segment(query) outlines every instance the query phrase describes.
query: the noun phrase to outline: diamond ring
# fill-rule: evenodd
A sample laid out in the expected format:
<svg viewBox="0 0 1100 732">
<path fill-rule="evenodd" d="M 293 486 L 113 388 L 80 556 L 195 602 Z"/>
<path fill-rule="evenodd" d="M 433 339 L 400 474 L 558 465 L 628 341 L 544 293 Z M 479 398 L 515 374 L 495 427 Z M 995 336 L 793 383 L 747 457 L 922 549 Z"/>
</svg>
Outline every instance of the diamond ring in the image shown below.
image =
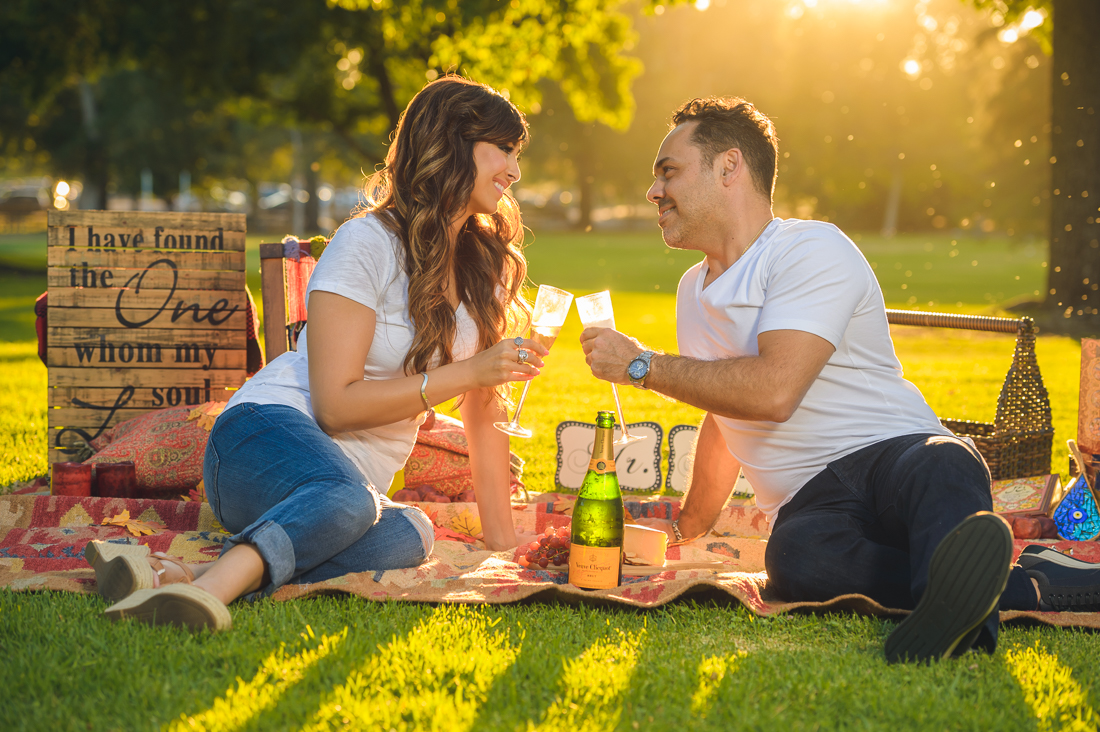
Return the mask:
<svg viewBox="0 0 1100 732">
<path fill-rule="evenodd" d="M 524 339 L 518 336 L 513 339 L 513 343 L 518 347 L 522 347 L 524 343 Z"/>
<path fill-rule="evenodd" d="M 524 364 L 526 363 L 529 356 L 529 354 L 527 350 L 521 348 L 517 351 L 518 361 L 519 363 Z"/>
</svg>

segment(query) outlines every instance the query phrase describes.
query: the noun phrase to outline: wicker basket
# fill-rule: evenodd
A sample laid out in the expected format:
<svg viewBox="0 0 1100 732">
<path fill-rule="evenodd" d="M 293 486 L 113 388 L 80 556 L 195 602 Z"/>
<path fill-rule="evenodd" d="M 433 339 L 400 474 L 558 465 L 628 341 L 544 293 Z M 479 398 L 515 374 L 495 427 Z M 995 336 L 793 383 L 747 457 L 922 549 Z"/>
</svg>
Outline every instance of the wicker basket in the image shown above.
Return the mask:
<svg viewBox="0 0 1100 732">
<path fill-rule="evenodd" d="M 890 324 L 1016 333 L 1017 339 L 1012 361 L 999 396 L 993 424 L 961 420 L 941 419 L 942 424 L 956 434 L 971 438 L 987 462 L 994 480 L 1050 474 L 1053 430 L 1049 397 L 1042 380 L 1035 354 L 1035 329 L 1031 318 L 1014 319 L 896 310 L 887 310 Z"/>
</svg>

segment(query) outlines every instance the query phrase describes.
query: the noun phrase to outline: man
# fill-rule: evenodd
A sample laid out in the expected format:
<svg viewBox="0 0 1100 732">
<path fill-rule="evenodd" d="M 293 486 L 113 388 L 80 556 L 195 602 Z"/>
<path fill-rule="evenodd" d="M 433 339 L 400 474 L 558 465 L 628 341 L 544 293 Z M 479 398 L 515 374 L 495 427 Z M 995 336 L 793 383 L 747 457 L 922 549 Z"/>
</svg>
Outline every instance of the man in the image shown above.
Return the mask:
<svg viewBox="0 0 1100 732">
<path fill-rule="evenodd" d="M 883 297 L 870 266 L 851 240 L 830 223 L 773 218 L 772 203 L 778 142 L 771 121 L 751 104 L 738 98 L 696 99 L 677 110 L 656 158 L 648 199 L 657 205 L 664 240 L 668 247 L 700 251 L 705 259 L 684 273 L 677 292 L 677 327 L 680 356 L 656 353 L 613 329 L 586 329 L 580 338 L 594 376 L 652 390 L 707 411 L 697 436 L 691 486 L 676 522 L 656 522 L 678 543 L 701 537 L 713 526 L 742 468 L 772 526 L 765 559 L 771 588 L 787 601 L 823 601 L 843 594 L 862 593 L 889 607 L 917 608 L 891 635 L 885 646 L 888 660 L 941 658 L 974 647 L 994 651 L 999 609 L 1064 608 L 1063 595 L 1100 607 L 1100 571 L 1040 546 L 1027 551 L 1026 568 L 1012 564 L 1012 539 L 1006 523 L 992 513 L 989 470 L 973 446 L 944 429 L 915 386 L 904 380 L 890 338 Z"/>
</svg>

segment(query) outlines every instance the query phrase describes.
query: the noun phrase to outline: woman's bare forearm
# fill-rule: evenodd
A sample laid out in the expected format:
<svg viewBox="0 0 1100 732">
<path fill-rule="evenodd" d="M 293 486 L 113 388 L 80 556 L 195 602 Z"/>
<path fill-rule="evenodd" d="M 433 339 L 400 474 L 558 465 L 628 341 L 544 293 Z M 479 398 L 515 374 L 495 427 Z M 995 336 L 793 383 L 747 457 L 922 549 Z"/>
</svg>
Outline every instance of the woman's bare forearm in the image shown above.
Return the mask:
<svg viewBox="0 0 1100 732">
<path fill-rule="evenodd" d="M 517 542 L 512 515 L 510 497 L 509 438 L 493 426 L 494 421 L 506 421 L 507 415 L 487 390 L 479 389 L 467 393 L 461 409 L 469 447 L 473 483 L 481 521 L 484 541 L 489 548 L 496 551 L 515 547 Z"/>
<path fill-rule="evenodd" d="M 346 385 L 339 393 L 326 399 L 323 407 L 314 402 L 315 416 L 323 430 L 331 435 L 343 432 L 369 429 L 414 418 L 426 410 L 421 394 L 423 375 L 415 374 L 407 377 L 379 381 L 361 380 Z M 474 388 L 473 375 L 467 361 L 460 361 L 428 371 L 427 398 L 432 406 L 448 401 Z"/>
</svg>

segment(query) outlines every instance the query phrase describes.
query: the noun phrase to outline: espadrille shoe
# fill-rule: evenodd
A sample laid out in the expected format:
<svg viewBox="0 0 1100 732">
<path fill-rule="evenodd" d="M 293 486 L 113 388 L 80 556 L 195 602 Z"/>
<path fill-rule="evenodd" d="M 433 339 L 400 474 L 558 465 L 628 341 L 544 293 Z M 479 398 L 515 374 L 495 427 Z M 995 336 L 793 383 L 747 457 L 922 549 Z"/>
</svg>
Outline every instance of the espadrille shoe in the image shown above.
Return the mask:
<svg viewBox="0 0 1100 732">
<path fill-rule="evenodd" d="M 143 545 L 133 545 L 91 540 L 86 546 L 84 556 L 86 561 L 95 571 L 98 592 L 106 599 L 116 601 L 138 590 L 154 588 L 154 571 L 148 562 L 149 548 Z"/>
<path fill-rule="evenodd" d="M 1012 534 L 1006 522 L 997 515 L 987 512 L 980 512 L 967 518 L 940 542 L 931 558 L 927 586 L 915 610 L 897 626 L 886 641 L 885 650 L 888 663 L 903 661 L 923 662 L 947 658 L 957 651 L 965 652 L 964 645 L 976 641 L 981 633 L 975 633 L 996 608 L 1007 581 L 1012 561 Z M 995 650 L 987 643 L 982 648 L 988 652 Z"/>
<path fill-rule="evenodd" d="M 158 579 L 155 585 L 160 586 L 177 583 L 191 584 L 194 580 L 194 574 L 188 565 L 161 552 L 154 552 L 145 559 Z M 175 567 L 174 573 L 169 574 L 166 564 Z"/>
<path fill-rule="evenodd" d="M 112 620 L 131 619 L 152 625 L 175 625 L 194 630 L 209 629 L 216 632 L 230 629 L 232 625 L 230 613 L 224 604 L 210 593 L 192 584 L 172 584 L 158 588 L 138 590 L 105 610 L 104 614 Z"/>
<path fill-rule="evenodd" d="M 148 546 L 120 544 L 92 540 L 85 549 L 85 559 L 96 573 L 98 591 L 106 600 L 117 601 L 140 589 L 149 589 L 170 584 L 181 583 L 189 584 L 195 579 L 192 570 L 184 563 L 161 552 L 150 554 Z M 166 565 L 171 565 L 174 569 L 170 574 Z"/>
</svg>

